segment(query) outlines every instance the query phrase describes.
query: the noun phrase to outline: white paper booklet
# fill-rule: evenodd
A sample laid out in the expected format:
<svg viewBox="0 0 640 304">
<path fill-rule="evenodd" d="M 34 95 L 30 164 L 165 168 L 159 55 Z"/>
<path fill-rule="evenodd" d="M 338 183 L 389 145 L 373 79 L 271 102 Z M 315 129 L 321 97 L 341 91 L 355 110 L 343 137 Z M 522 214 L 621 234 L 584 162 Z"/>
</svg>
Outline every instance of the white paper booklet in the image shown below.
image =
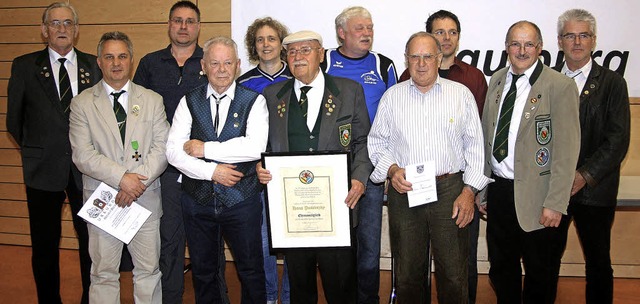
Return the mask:
<svg viewBox="0 0 640 304">
<path fill-rule="evenodd" d="M 89 223 L 94 225 L 127 244 L 132 240 L 143 224 L 151 215 L 150 211 L 135 202 L 129 206 L 124 208 L 118 206 L 115 202 L 115 198 L 118 191 L 102 182 L 77 214 Z"/>
</svg>

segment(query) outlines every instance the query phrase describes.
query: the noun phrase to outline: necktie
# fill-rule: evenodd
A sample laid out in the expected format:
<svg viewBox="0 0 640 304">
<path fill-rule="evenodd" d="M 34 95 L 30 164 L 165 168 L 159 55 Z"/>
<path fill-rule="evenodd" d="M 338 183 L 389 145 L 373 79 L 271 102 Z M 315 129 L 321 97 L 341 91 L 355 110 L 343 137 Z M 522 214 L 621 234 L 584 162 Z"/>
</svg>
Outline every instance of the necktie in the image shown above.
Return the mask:
<svg viewBox="0 0 640 304">
<path fill-rule="evenodd" d="M 114 102 L 113 108 L 117 122 L 123 144 L 124 144 L 126 128 L 126 118 L 127 116 L 126 111 L 122 105 L 118 102 L 119 97 L 124 93 L 127 92 L 123 90 L 119 92 L 112 92 L 111 95 L 113 96 Z"/>
<path fill-rule="evenodd" d="M 304 86 L 300 88 L 301 92 L 299 102 L 299 104 L 301 108 L 303 116 L 305 119 L 307 117 L 308 107 L 308 101 L 307 92 L 313 87 L 309 86 Z"/>
<path fill-rule="evenodd" d="M 517 80 L 525 74 L 518 75 L 512 74 L 511 86 L 503 103 L 501 109 L 495 136 L 493 150 L 493 155 L 498 162 L 500 162 L 506 158 L 508 154 L 508 137 L 510 125 L 517 93 Z"/>
<path fill-rule="evenodd" d="M 65 63 L 67 59 L 63 57 L 58 59 L 61 65 L 58 76 L 59 82 L 59 90 L 61 106 L 64 112 L 68 118 L 69 112 L 69 108 L 72 97 L 71 83 L 69 77 L 67 69 L 65 67 Z"/>
<path fill-rule="evenodd" d="M 215 99 L 216 107 L 216 112 L 214 120 L 214 131 L 217 137 L 218 133 L 219 121 L 219 108 L 220 102 L 228 95 L 224 94 L 226 95 L 223 95 L 218 98 L 213 95 L 211 96 Z"/>
</svg>

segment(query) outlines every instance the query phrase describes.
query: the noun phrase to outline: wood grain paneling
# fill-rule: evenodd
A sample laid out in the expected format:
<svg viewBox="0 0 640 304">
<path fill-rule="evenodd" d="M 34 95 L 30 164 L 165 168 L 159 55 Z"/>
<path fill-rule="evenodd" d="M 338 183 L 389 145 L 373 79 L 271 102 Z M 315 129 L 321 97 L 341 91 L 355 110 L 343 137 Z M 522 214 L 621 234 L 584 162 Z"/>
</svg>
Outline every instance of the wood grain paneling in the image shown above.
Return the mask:
<svg viewBox="0 0 640 304">
<path fill-rule="evenodd" d="M 84 1 L 76 0 L 71 2 L 75 7 L 80 19 L 80 24 L 110 24 L 133 23 L 150 23 L 167 22 L 170 7 L 177 1 L 171 0 L 137 0 L 134 2 L 127 0 L 91 1 Z M 206 2 L 214 2 L 210 0 Z"/>
<path fill-rule="evenodd" d="M 3 148 L 18 148 L 17 144 L 15 142 L 11 136 L 8 132 L 1 132 L 0 130 L 0 149 Z"/>
<path fill-rule="evenodd" d="M 0 62 L 0 79 L 9 79 L 9 78 L 11 74 L 11 62 L 7 61 L 5 62 Z M 5 91 L 0 91 L 0 96 L 6 96 L 7 92 Z"/>
<path fill-rule="evenodd" d="M 622 175 L 633 176 L 640 176 L 640 105 L 635 105 L 631 105 L 631 136 L 629 148 L 627 155 L 625 159 L 622 164 L 621 173 Z"/>
<path fill-rule="evenodd" d="M 0 79 L 0 92 L 5 92 L 1 94 L 3 95 L 1 96 L 7 96 L 8 79 Z"/>
<path fill-rule="evenodd" d="M 4 114 L 0 113 L 0 131 L 7 131 L 6 124 L 6 114 Z"/>
<path fill-rule="evenodd" d="M 17 245 L 30 246 L 31 244 L 29 235 L 19 234 L 4 233 L 0 233 L 0 244 Z M 78 244 L 76 237 L 62 237 L 60 241 L 60 248 L 65 249 L 78 249 Z"/>
<path fill-rule="evenodd" d="M 8 149 L 0 149 L 0 165 L 22 166 L 21 159 L 20 150 L 16 147 L 12 147 Z M 1 200 L 5 197 L 0 197 Z"/>
<path fill-rule="evenodd" d="M 28 235 L 30 230 L 29 225 L 29 218 L 15 217 L 16 218 L 8 217 L 0 217 L 0 233 L 24 234 Z M 75 231 L 73 225 L 71 221 L 62 221 L 62 237 L 75 237 Z"/>
<path fill-rule="evenodd" d="M 41 28 L 38 23 L 27 26 L 0 26 L 0 43 L 20 43 L 39 44 L 44 43 L 43 38 L 41 34 Z"/>
<path fill-rule="evenodd" d="M 28 212 L 27 205 L 25 201 L 18 201 L 0 200 L 0 216 L 7 217 L 28 217 Z"/>
<path fill-rule="evenodd" d="M 25 186 L 22 184 L 0 183 L 0 198 L 7 200 L 26 200 Z"/>
<path fill-rule="evenodd" d="M 54 0 L 27 0 L 29 1 L 21 0 L 3 0 L 1 5 L 0 6 L 1 7 L 27 8 L 40 7 L 41 12 L 42 11 Z"/>
<path fill-rule="evenodd" d="M 36 25 L 41 24 L 42 16 L 44 9 L 42 8 L 16 8 L 14 9 L 0 9 L 0 26 L 9 25 Z"/>
<path fill-rule="evenodd" d="M 1 95 L 5 95 L 8 93 L 6 92 L 0 92 L 0 113 L 6 114 L 7 108 L 7 97 Z"/>
<path fill-rule="evenodd" d="M 38 50 L 42 50 L 45 46 L 45 43 L 34 43 L 30 44 L 0 44 L 0 61 L 11 61 L 15 58 L 21 55 L 28 53 L 34 52 Z"/>
<path fill-rule="evenodd" d="M 22 167 L 12 167 L 2 166 L 4 167 L 0 167 L 0 182 L 15 183 L 23 183 L 24 179 L 23 178 Z"/>
<path fill-rule="evenodd" d="M 220 0 L 216 1 L 204 0 L 198 0 L 197 3 L 199 8 L 201 12 L 201 20 L 204 22 L 222 22 L 231 23 L 231 0 Z"/>
</svg>

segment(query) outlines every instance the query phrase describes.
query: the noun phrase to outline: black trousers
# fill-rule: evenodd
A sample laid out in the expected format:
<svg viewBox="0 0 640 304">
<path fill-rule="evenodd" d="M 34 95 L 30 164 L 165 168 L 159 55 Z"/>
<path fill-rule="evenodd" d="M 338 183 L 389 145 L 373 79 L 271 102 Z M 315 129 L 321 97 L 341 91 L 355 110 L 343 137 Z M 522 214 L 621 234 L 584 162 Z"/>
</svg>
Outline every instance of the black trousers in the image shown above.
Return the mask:
<svg viewBox="0 0 640 304">
<path fill-rule="evenodd" d="M 73 177 L 70 172 L 69 182 L 65 191 L 47 191 L 26 187 L 27 201 L 28 206 L 32 248 L 32 266 L 39 303 L 61 303 L 60 288 L 59 249 L 61 234 L 61 215 L 62 207 L 66 197 L 68 198 L 72 213 L 73 223 L 78 239 L 81 276 L 83 290 L 81 303 L 88 303 L 88 295 L 90 283 L 90 277 L 91 259 L 88 252 L 88 232 L 86 223 L 77 214 L 83 205 L 82 191 L 75 183 Z"/>
<path fill-rule="evenodd" d="M 601 206 L 589 206 L 576 203 L 570 203 L 568 212 L 569 216 L 573 218 L 576 231 L 580 241 L 585 260 L 586 274 L 586 304 L 605 304 L 613 302 L 613 271 L 611 265 L 610 251 L 611 235 L 611 230 L 615 214 L 615 206 L 599 207 Z"/>
<path fill-rule="evenodd" d="M 325 248 L 290 250 L 285 253 L 288 265 L 290 288 L 290 299 L 291 303 L 302 304 L 314 304 L 318 303 L 318 299 L 316 275 L 316 269 L 319 269 L 326 301 L 330 304 L 355 304 L 357 295 L 356 267 L 354 250 L 350 247 L 334 249 Z"/>
<path fill-rule="evenodd" d="M 527 232 L 521 229 L 516 215 L 514 197 L 514 184 L 512 180 L 494 177 L 497 181 L 489 185 L 488 194 L 487 239 L 490 266 L 489 277 L 495 289 L 498 303 L 553 304 L 557 293 L 557 286 L 560 264 L 567 238 L 568 217 L 564 215 L 559 228 L 545 228 Z M 520 264 L 521 258 L 525 273 L 523 287 L 522 280 L 522 270 Z"/>
</svg>

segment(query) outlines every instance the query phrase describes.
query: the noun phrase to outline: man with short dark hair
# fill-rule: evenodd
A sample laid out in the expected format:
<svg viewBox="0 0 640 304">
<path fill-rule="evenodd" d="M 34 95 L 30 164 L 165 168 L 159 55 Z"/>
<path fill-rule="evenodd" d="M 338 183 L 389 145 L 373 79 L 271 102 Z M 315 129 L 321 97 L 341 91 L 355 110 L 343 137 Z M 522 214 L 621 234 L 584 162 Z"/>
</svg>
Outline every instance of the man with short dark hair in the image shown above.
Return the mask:
<svg viewBox="0 0 640 304">
<path fill-rule="evenodd" d="M 519 21 L 510 26 L 505 39 L 505 48 L 511 65 L 496 72 L 491 79 L 482 120 L 485 145 L 485 175 L 496 180 L 475 200 L 480 204 L 486 192 L 487 205 L 479 205 L 480 211 L 487 214 L 487 245 L 491 265 L 489 275 L 497 296 L 498 303 L 554 303 L 562 254 L 566 241 L 566 213 L 580 145 L 580 123 L 578 117 L 578 96 L 576 86 L 571 80 L 543 64 L 539 59 L 543 44 L 541 33 L 537 25 L 528 21 Z M 521 258 L 526 270 L 523 288 L 522 279 Z"/>
<path fill-rule="evenodd" d="M 159 223 L 162 215 L 160 175 L 166 168 L 165 144 L 169 128 L 161 96 L 154 92 L 131 82 L 129 77 L 133 63 L 133 46 L 127 35 L 121 32 L 110 32 L 103 34 L 98 44 L 98 64 L 103 73 L 102 81 L 75 97 L 71 104 L 70 127 L 69 137 L 73 150 L 72 159 L 83 174 L 84 197 L 86 201 L 102 182 L 119 191 L 114 200 L 119 207 L 129 206 L 135 201 L 152 213 L 127 246 L 133 261 L 134 298 L 136 303 L 162 303 L 161 274 L 159 267 L 160 242 Z M 90 303 L 118 303 L 120 298 L 119 265 L 124 243 L 96 226 L 89 223 L 90 253 L 92 261 Z"/>
<path fill-rule="evenodd" d="M 620 176 L 620 167 L 628 149 L 630 138 L 630 113 L 628 93 L 626 81 L 618 74 L 601 66 L 591 59 L 591 53 L 596 47 L 596 20 L 592 14 L 582 9 L 570 9 L 558 17 L 558 45 L 564 53 L 565 64 L 556 67 L 557 70 L 573 79 L 580 93 L 580 107 L 581 147 L 571 193 L 572 197 L 568 209 L 568 216 L 573 219 L 585 259 L 586 277 L 586 303 L 613 303 L 613 274 L 610 255 L 611 231 L 615 213 Z"/>
<path fill-rule="evenodd" d="M 82 288 L 81 303 L 87 304 L 89 294 L 91 259 L 88 252 L 88 234 L 86 224 L 77 214 L 82 206 L 82 185 L 81 174 L 71 160 L 71 147 L 69 141 L 69 105 L 72 97 L 97 83 L 102 78 L 94 56 L 84 53 L 74 48 L 79 29 L 78 16 L 73 6 L 67 3 L 57 2 L 46 7 L 42 16 L 41 32 L 47 43 L 46 49 L 18 57 L 13 62 L 8 87 L 8 99 L 6 123 L 8 131 L 21 149 L 23 173 L 26 191 L 32 253 L 32 266 L 39 303 L 61 303 L 60 288 L 59 250 L 61 232 L 61 217 L 63 202 L 68 198 L 74 227 L 77 234 Z"/>
<path fill-rule="evenodd" d="M 374 182 L 390 181 L 388 192 L 390 241 L 397 274 L 397 296 L 400 303 L 424 303 L 430 300 L 430 292 L 426 289 L 430 259 L 427 248 L 430 242 L 434 253 L 437 293 L 439 303 L 464 303 L 468 302 L 467 267 L 469 239 L 468 224 L 473 220 L 475 194 L 489 183 L 489 179 L 483 175 L 483 152 L 481 127 L 475 102 L 469 89 L 462 84 L 439 77 L 438 70 L 442 56 L 439 41 L 431 33 L 419 32 L 410 36 L 405 48 L 405 59 L 411 75 L 410 81 L 399 83 L 388 90 L 381 100 L 377 115 L 368 138 L 369 156 L 375 167 L 371 177 Z M 413 172 L 426 175 L 435 182 L 435 200 L 411 201 L 409 196 L 414 189 L 412 182 L 406 179 Z"/>
<path fill-rule="evenodd" d="M 135 83 L 154 91 L 162 96 L 168 121 L 171 123 L 180 98 L 193 89 L 206 83 L 206 77 L 201 72 L 202 48 L 197 44 L 200 28 L 200 12 L 198 7 L 190 1 L 178 1 L 170 9 L 168 24 L 168 35 L 171 43 L 166 48 L 147 54 L 141 59 L 133 79 Z M 162 185 L 162 194 L 163 216 L 160 221 L 161 250 L 160 259 L 160 268 L 162 273 L 163 304 L 181 303 L 184 289 L 184 269 L 185 247 L 186 240 L 180 198 L 182 194 L 179 171 L 170 164 L 160 178 Z M 224 270 L 224 263 L 220 269 Z M 226 285 L 221 285 L 224 290 Z"/>
</svg>

